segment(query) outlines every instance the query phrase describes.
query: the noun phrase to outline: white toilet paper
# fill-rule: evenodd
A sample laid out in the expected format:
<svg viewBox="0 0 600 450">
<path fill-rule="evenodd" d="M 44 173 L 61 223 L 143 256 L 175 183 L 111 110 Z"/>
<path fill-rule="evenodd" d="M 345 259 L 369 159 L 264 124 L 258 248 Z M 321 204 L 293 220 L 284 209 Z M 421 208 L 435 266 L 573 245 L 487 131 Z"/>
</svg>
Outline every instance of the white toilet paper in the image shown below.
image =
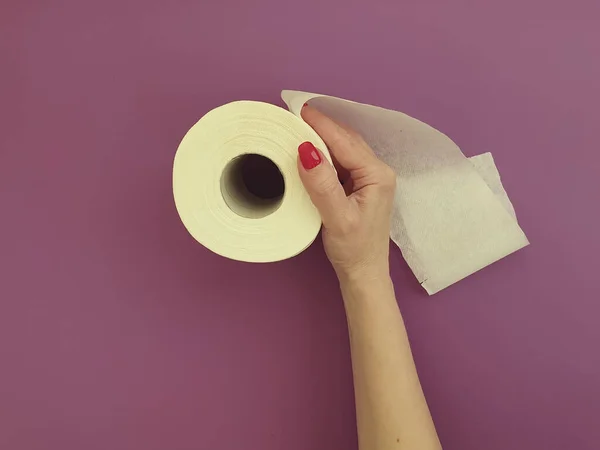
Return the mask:
<svg viewBox="0 0 600 450">
<path fill-rule="evenodd" d="M 266 103 L 247 101 L 241 101 L 224 105 L 209 112 L 188 131 L 177 150 L 173 170 L 173 190 L 177 210 L 186 228 L 197 241 L 216 253 L 232 259 L 251 262 L 269 262 L 289 258 L 301 252 L 312 243 L 320 230 L 321 220 L 299 178 L 297 167 L 297 148 L 302 142 L 310 141 L 328 156 L 325 144 L 312 128 L 286 110 Z M 284 187 L 280 195 L 270 199 L 261 198 L 250 191 L 243 178 L 244 165 L 258 157 L 248 155 L 259 155 L 273 162 L 283 177 Z"/>
<path fill-rule="evenodd" d="M 282 91 L 282 97 L 292 112 L 299 116 L 302 105 L 307 102 L 334 119 L 344 123 L 359 132 L 378 157 L 394 169 L 397 175 L 397 186 L 391 225 L 391 238 L 400 248 L 411 269 L 428 293 L 432 294 L 529 244 L 528 239 L 520 228 L 507 203 L 500 200 L 503 189 L 492 190 L 473 165 L 481 161 L 470 162 L 447 136 L 424 123 L 399 112 L 322 95 L 295 91 Z M 494 180 L 494 170 L 485 172 L 489 181 Z"/>
<path fill-rule="evenodd" d="M 297 255 L 313 241 L 320 227 L 320 219 L 298 177 L 296 163 L 297 147 L 301 142 L 310 141 L 329 157 L 324 142 L 300 117 L 301 106 L 306 102 L 357 130 L 380 158 L 396 171 L 398 180 L 391 227 L 391 238 L 399 247 L 418 280 L 430 295 L 529 244 L 517 222 L 514 209 L 503 188 L 490 153 L 468 160 L 448 137 L 425 124 L 402 113 L 326 96 L 295 91 L 282 91 L 282 97 L 296 117 L 283 109 L 259 102 L 234 102 L 211 111 L 192 127 L 180 145 L 175 158 L 173 178 L 175 202 L 184 225 L 198 241 L 213 251 L 229 258 L 254 262 L 275 261 Z M 249 154 L 261 155 L 273 161 L 281 172 L 285 185 L 282 195 L 266 200 L 255 196 L 243 181 L 243 167 Z"/>
</svg>

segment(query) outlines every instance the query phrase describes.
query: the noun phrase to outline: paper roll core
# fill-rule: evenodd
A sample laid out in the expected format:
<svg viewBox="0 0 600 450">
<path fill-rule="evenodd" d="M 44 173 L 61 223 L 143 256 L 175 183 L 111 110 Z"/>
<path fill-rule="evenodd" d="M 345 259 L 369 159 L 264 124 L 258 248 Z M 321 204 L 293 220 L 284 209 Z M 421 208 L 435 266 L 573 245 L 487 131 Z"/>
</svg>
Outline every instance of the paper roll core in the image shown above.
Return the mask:
<svg viewBox="0 0 600 450">
<path fill-rule="evenodd" d="M 281 206 L 285 192 L 285 182 L 281 170 L 274 161 L 262 155 L 251 153 L 247 153 L 236 157 L 229 161 L 221 174 L 220 187 L 223 199 L 231 211 L 242 217 L 256 219 L 265 217 L 273 213 Z"/>
</svg>

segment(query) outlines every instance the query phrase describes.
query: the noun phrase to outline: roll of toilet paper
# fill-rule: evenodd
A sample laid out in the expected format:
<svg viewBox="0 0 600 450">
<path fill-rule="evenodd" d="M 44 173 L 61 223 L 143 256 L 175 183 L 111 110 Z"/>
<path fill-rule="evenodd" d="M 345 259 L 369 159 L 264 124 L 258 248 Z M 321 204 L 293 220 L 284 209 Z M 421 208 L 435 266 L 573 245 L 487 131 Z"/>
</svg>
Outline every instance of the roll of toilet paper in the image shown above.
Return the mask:
<svg viewBox="0 0 600 450">
<path fill-rule="evenodd" d="M 214 252 L 229 258 L 249 262 L 269 262 L 289 258 L 301 252 L 313 242 L 321 227 L 321 219 L 302 185 L 297 168 L 297 148 L 302 142 L 310 141 L 329 158 L 325 144 L 312 128 L 288 111 L 270 104 L 251 101 L 237 101 L 214 109 L 201 118 L 185 135 L 176 153 L 173 170 L 173 190 L 177 210 L 186 228 L 197 241 Z"/>
<path fill-rule="evenodd" d="M 487 153 L 468 160 L 451 139 L 428 125 L 403 113 L 323 95 L 294 91 L 282 91 L 282 97 L 291 112 L 269 104 L 245 101 L 231 103 L 211 111 L 190 129 L 178 148 L 174 163 L 173 184 L 176 206 L 183 222 L 194 238 L 213 251 L 229 258 L 252 262 L 276 261 L 296 255 L 312 243 L 320 228 L 321 220 L 303 187 L 297 172 L 297 146 L 309 140 L 330 159 L 324 141 L 301 119 L 300 112 L 305 102 L 358 131 L 380 159 L 393 168 L 398 178 L 391 221 L 391 238 L 398 246 L 418 281 L 430 295 L 435 293 L 527 245 L 528 241 L 517 221 L 514 209 L 503 188 L 491 154 Z M 270 185 L 269 192 L 260 191 Z"/>
</svg>

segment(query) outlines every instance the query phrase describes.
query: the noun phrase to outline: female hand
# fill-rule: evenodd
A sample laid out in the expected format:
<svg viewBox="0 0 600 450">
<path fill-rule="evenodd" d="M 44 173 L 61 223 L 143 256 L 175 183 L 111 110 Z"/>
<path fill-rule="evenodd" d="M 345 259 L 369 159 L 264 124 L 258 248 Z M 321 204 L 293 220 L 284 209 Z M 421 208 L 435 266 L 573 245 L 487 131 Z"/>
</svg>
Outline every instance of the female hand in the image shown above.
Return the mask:
<svg viewBox="0 0 600 450">
<path fill-rule="evenodd" d="M 356 132 L 338 124 L 314 108 L 304 105 L 301 114 L 304 120 L 318 133 L 329 148 L 337 173 L 328 161 L 312 143 L 306 142 L 299 146 L 298 166 L 300 177 L 312 201 L 320 213 L 323 223 L 323 240 L 326 253 L 336 272 L 340 281 L 353 280 L 378 279 L 389 276 L 389 238 L 390 218 L 395 189 L 396 176 L 393 170 L 376 158 L 372 150 Z"/>
<path fill-rule="evenodd" d="M 323 220 L 323 240 L 327 255 L 338 275 L 347 318 L 354 379 L 358 440 L 359 449 L 442 449 L 421 388 L 389 273 L 389 237 L 390 219 L 396 179 L 395 173 L 375 156 L 370 148 L 358 134 L 341 126 L 313 108 L 305 106 L 302 111 L 302 117 L 322 138 L 330 150 L 337 173 L 321 152 L 307 141 L 299 146 L 298 170 L 304 185 Z"/>
</svg>

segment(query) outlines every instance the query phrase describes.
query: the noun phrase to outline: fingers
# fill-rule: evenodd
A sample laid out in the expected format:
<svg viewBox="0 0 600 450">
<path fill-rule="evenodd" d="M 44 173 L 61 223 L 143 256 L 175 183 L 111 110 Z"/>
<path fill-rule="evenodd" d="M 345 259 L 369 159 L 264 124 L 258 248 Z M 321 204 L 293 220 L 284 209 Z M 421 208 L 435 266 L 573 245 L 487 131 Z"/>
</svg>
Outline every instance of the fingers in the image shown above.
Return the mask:
<svg viewBox="0 0 600 450">
<path fill-rule="evenodd" d="M 349 171 L 359 170 L 372 163 L 375 158 L 371 150 L 364 142 L 357 133 L 340 125 L 328 117 L 309 105 L 305 105 L 302 109 L 301 113 L 302 117 L 321 137 L 325 142 L 333 157 L 341 166 Z"/>
<path fill-rule="evenodd" d="M 343 217 L 345 210 L 348 206 L 348 200 L 344 191 L 338 180 L 337 174 L 332 166 L 319 150 L 315 148 L 313 144 L 309 142 L 305 142 L 298 147 L 298 169 L 301 180 L 313 203 L 318 210 L 326 227 L 332 226 Z"/>
</svg>

